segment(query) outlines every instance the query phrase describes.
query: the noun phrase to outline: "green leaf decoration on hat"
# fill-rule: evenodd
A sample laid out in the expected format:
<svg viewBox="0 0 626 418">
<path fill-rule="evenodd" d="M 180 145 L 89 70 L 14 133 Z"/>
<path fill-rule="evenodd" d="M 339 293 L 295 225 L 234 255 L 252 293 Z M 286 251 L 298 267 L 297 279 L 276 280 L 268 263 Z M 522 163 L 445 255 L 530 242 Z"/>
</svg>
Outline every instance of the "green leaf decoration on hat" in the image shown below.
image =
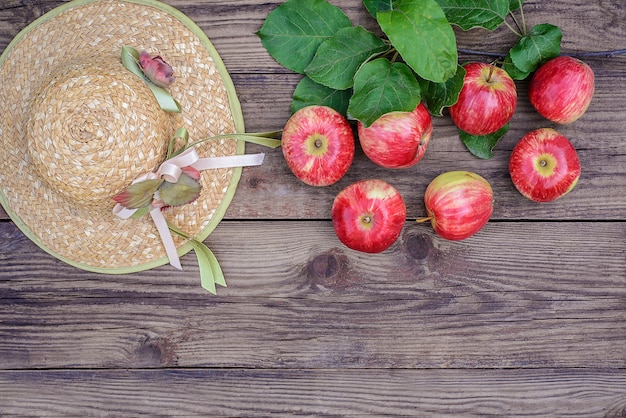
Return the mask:
<svg viewBox="0 0 626 418">
<path fill-rule="evenodd" d="M 139 52 L 132 47 L 124 46 L 122 49 L 122 63 L 124 67 L 145 81 L 147 85 L 150 89 L 158 102 L 162 110 L 168 112 L 177 113 L 181 113 L 181 105 L 171 96 L 167 90 L 159 86 L 158 86 L 148 79 L 139 65 Z"/>
<path fill-rule="evenodd" d="M 216 294 L 216 285 L 227 287 L 225 277 L 221 268 L 219 262 L 214 254 L 203 242 L 191 237 L 182 230 L 169 222 L 168 223 L 169 229 L 174 233 L 188 240 L 192 247 L 196 255 L 198 263 L 201 279 L 201 286 L 206 290 L 213 294 Z"/>
<path fill-rule="evenodd" d="M 164 181 L 160 189 L 160 199 L 168 206 L 181 206 L 192 202 L 198 198 L 201 190 L 201 184 L 197 178 L 193 178 L 185 172 L 183 172 L 176 183 Z"/>
<path fill-rule="evenodd" d="M 145 180 L 132 184 L 122 192 L 112 198 L 114 201 L 129 209 L 136 209 L 146 207 L 152 202 L 154 194 L 164 182 L 164 180 L 159 178 L 160 179 L 151 179 Z"/>
</svg>

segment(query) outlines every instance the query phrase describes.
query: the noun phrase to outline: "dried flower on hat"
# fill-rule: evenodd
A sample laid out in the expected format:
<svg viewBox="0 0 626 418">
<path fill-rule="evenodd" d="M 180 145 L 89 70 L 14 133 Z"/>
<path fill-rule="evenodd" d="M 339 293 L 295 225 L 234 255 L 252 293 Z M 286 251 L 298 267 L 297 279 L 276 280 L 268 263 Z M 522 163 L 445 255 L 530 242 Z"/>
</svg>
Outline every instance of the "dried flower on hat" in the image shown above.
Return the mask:
<svg viewBox="0 0 626 418">
<path fill-rule="evenodd" d="M 173 83 L 175 79 L 172 67 L 159 56 L 153 57 L 146 51 L 141 51 L 139 55 L 139 65 L 146 76 L 155 84 L 160 87 L 165 88 Z"/>
<path fill-rule="evenodd" d="M 124 67 L 145 81 L 157 100 L 161 109 L 167 112 L 172 112 L 177 113 L 181 112 L 181 105 L 169 93 L 164 87 L 170 86 L 174 79 L 172 67 L 159 56 L 153 58 L 145 51 L 139 52 L 135 49 L 126 45 L 122 49 L 122 63 Z"/>
</svg>

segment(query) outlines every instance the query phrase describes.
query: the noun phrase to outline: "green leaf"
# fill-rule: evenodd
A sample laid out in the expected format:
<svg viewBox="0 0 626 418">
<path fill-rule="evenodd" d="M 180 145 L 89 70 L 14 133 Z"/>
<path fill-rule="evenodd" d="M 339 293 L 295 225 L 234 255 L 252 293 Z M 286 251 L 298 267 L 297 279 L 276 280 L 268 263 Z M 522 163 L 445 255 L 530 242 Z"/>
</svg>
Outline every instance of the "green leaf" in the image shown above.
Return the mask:
<svg viewBox="0 0 626 418">
<path fill-rule="evenodd" d="M 264 47 L 275 60 L 285 68 L 298 73 L 304 74 L 304 70 L 313 58 L 317 49 L 322 42 L 332 36 L 340 29 L 352 26 L 351 22 L 341 9 L 331 4 L 326 0 L 288 0 L 269 13 L 261 28 L 257 33 Z"/>
<path fill-rule="evenodd" d="M 513 63 L 509 54 L 508 53 L 503 62 L 502 68 L 515 80 L 524 80 L 530 75 L 531 71 L 522 71 L 516 67 Z"/>
<path fill-rule="evenodd" d="M 480 27 L 490 30 L 494 30 L 503 23 L 509 11 L 509 4 L 510 0 L 436 0 L 441 7 L 450 23 L 458 26 L 464 30 Z"/>
<path fill-rule="evenodd" d="M 405 61 L 420 77 L 435 82 L 443 82 L 454 75 L 457 70 L 458 58 L 455 35 L 452 28 L 439 4 L 434 0 L 393 0 L 391 10 L 377 13 L 377 21 L 393 45 Z"/>
<path fill-rule="evenodd" d="M 479 136 L 471 135 L 463 131 L 459 130 L 459 134 L 462 141 L 468 150 L 477 157 L 483 159 L 488 159 L 493 157 L 493 150 L 502 136 L 503 136 L 509 131 L 509 124 L 507 123 L 504 127 L 492 134 Z"/>
<path fill-rule="evenodd" d="M 348 112 L 351 116 L 359 120 L 367 127 L 382 115 L 394 111 L 413 111 L 421 100 L 420 87 L 415 75 L 406 64 L 398 62 L 392 63 L 384 58 L 379 58 L 363 65 L 355 76 L 354 93 L 349 103 Z"/>
<path fill-rule="evenodd" d="M 169 206 L 180 206 L 192 202 L 197 199 L 200 194 L 201 186 L 199 181 L 194 179 L 185 173 L 182 173 L 176 183 L 173 183 L 165 181 L 161 187 L 160 192 L 160 196 L 164 203 Z"/>
<path fill-rule="evenodd" d="M 159 188 L 164 181 L 163 179 L 150 179 L 131 184 L 127 189 L 112 198 L 127 209 L 136 209 L 148 206 L 152 201 L 154 197 L 154 194 Z"/>
<path fill-rule="evenodd" d="M 561 30 L 556 26 L 549 24 L 540 24 L 531 28 L 528 34 L 521 37 L 514 47 L 509 52 L 510 58 L 515 67 L 521 72 L 526 73 L 533 72 L 539 65 L 560 54 L 560 47 L 562 36 Z"/>
<path fill-rule="evenodd" d="M 392 4 L 392 0 L 363 0 L 363 3 L 368 12 L 375 18 L 378 12 L 382 12 L 391 10 Z"/>
<path fill-rule="evenodd" d="M 353 78 L 360 66 L 371 57 L 389 49 L 386 43 L 374 34 L 359 26 L 340 29 L 336 34 L 322 43 L 319 47 L 312 61 L 305 69 L 305 73 L 313 80 L 332 89 L 343 90 L 353 87 Z"/>
<path fill-rule="evenodd" d="M 338 90 L 332 89 L 315 82 L 308 77 L 304 77 L 298 84 L 293 94 L 293 98 L 291 106 L 291 112 L 293 113 L 302 108 L 311 105 L 322 105 L 330 107 L 334 109 L 346 117 L 349 101 L 352 94 L 352 89 L 342 90 Z"/>
<path fill-rule="evenodd" d="M 516 10 L 520 8 L 523 4 L 523 0 L 509 0 L 509 9 L 511 12 Z"/>
<path fill-rule="evenodd" d="M 435 83 L 425 80 L 420 80 L 421 94 L 430 112 L 434 116 L 443 116 L 443 108 L 453 106 L 458 100 L 459 95 L 463 85 L 466 71 L 460 64 L 457 69 L 457 72 L 454 76 L 442 83 Z"/>
</svg>

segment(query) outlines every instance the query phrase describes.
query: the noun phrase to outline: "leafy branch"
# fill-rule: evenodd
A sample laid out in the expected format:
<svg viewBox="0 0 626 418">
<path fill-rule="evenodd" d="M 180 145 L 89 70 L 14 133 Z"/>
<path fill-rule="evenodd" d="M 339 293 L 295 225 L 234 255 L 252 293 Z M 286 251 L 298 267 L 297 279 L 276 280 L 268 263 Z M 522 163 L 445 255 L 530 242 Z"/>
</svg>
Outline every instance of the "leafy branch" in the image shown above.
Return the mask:
<svg viewBox="0 0 626 418">
<path fill-rule="evenodd" d="M 561 54 L 561 29 L 545 22 L 528 28 L 521 0 L 362 0 L 365 8 L 378 24 L 383 36 L 378 36 L 359 26 L 354 26 L 342 10 L 325 0 L 288 0 L 270 13 L 257 34 L 266 50 L 280 65 L 304 76 L 294 90 L 291 108 L 292 112 L 309 105 L 325 105 L 333 108 L 351 119 L 355 119 L 367 126 L 384 114 L 393 111 L 412 111 L 420 102 L 424 102 L 433 116 L 443 116 L 444 109 L 455 104 L 461 90 L 465 73 L 458 61 L 460 54 L 490 57 L 516 80 L 524 80 L 546 61 Z M 458 49 L 453 25 L 467 31 L 477 27 L 492 31 L 504 25 L 518 37 L 517 41 L 505 54 L 462 49 Z M 469 149 L 476 155 L 490 156 L 490 152 L 484 152 L 485 140 L 491 148 L 500 137 L 472 138 L 460 133 L 466 144 L 478 144 L 483 150 Z M 612 56 L 623 53 L 625 49 L 582 54 L 570 54 L 577 57 Z"/>
</svg>

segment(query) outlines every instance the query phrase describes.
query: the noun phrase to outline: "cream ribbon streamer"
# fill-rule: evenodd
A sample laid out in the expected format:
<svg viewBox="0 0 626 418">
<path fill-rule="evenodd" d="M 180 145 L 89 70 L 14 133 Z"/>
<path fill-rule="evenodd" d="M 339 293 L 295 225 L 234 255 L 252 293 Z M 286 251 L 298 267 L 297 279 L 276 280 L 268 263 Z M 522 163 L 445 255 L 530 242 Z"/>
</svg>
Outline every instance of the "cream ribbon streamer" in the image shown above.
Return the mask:
<svg viewBox="0 0 626 418">
<path fill-rule="evenodd" d="M 200 171 L 210 169 L 239 167 L 250 166 L 257 166 L 262 164 L 265 156 L 264 153 L 214 157 L 200 158 L 194 148 L 189 148 L 182 153 L 163 162 L 155 172 L 151 173 L 147 173 L 134 180 L 133 184 L 146 180 L 162 178 L 167 181 L 173 183 L 177 182 L 182 172 L 182 168 L 187 167 L 192 167 Z M 171 265 L 182 271 L 182 268 L 177 250 L 165 218 L 160 208 L 152 208 L 149 213 L 158 231 Z M 122 219 L 128 219 L 135 213 L 137 209 L 128 209 L 118 203 L 113 209 L 113 214 Z"/>
</svg>

